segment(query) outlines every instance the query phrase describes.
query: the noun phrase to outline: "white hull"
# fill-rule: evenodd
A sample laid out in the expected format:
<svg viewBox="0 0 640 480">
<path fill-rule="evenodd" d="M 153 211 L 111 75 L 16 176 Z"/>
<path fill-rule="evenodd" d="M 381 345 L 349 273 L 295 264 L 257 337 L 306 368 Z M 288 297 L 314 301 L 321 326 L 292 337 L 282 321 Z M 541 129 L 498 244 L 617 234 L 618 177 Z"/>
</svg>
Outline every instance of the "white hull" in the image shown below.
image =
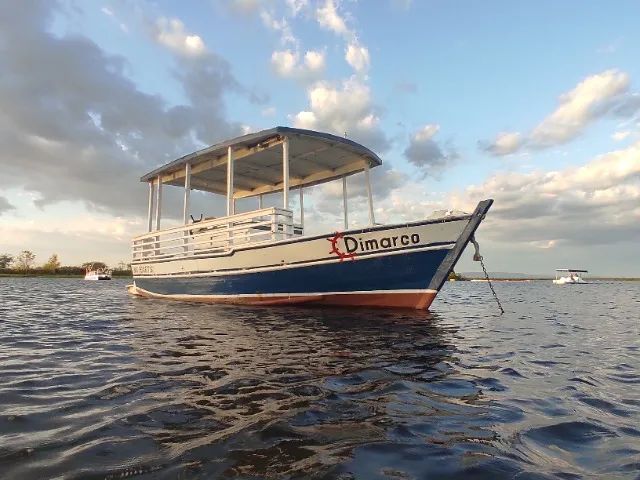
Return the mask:
<svg viewBox="0 0 640 480">
<path fill-rule="evenodd" d="M 111 276 L 106 274 L 86 274 L 84 278 L 84 280 L 94 281 L 103 280 L 111 280 Z"/>
<path fill-rule="evenodd" d="M 565 277 L 560 277 L 562 278 L 552 280 L 554 284 L 562 285 L 569 284 L 584 284 L 588 283 L 581 278 L 579 277 L 575 278 Z"/>
</svg>

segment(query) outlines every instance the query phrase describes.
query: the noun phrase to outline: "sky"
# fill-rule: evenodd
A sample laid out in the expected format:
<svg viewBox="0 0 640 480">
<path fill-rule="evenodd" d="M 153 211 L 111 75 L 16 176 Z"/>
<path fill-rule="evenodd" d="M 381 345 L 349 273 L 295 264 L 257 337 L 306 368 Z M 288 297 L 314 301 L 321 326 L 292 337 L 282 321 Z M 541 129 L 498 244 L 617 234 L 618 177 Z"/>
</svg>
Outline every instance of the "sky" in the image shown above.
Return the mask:
<svg viewBox="0 0 640 480">
<path fill-rule="evenodd" d="M 549 274 L 561 267 L 586 268 L 598 275 L 640 276 L 640 64 L 638 60 L 640 4 L 636 1 L 457 2 L 406 0 L 254 0 L 148 1 L 0 0 L 0 254 L 32 250 L 41 264 L 56 252 L 64 265 L 99 260 L 115 265 L 130 258 L 130 238 L 145 231 L 148 185 L 138 182 L 142 174 L 192 151 L 238 135 L 282 125 L 342 134 L 374 150 L 385 163 L 372 171 L 377 222 L 420 220 L 436 210 L 472 211 L 479 200 L 492 197 L 495 202 L 477 235 L 489 271 Z M 341 184 L 315 186 L 305 199 L 305 228 L 310 233 L 332 232 L 342 227 Z M 366 191 L 361 176 L 349 177 L 350 222 L 355 226 L 367 224 Z M 179 223 L 181 190 L 167 186 L 164 193 L 163 227 Z M 209 194 L 193 193 L 193 216 L 221 214 L 225 200 Z M 467 251 L 457 270 L 480 271 Z M 238 206 L 249 210 L 253 205 L 247 200 Z"/>
</svg>

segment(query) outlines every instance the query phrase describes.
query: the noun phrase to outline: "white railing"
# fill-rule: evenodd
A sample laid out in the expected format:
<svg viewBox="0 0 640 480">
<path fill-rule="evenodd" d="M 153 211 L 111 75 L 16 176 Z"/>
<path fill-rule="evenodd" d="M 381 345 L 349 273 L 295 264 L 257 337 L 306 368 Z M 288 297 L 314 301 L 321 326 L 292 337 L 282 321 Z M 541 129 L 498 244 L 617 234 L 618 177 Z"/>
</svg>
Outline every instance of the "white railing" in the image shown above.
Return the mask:
<svg viewBox="0 0 640 480">
<path fill-rule="evenodd" d="M 188 257 L 190 258 L 225 252 L 242 245 L 276 241 L 302 235 L 302 226 L 293 223 L 293 211 L 272 207 L 224 217 L 209 219 L 174 228 L 150 232 L 134 238 L 132 244 L 132 263 Z"/>
</svg>

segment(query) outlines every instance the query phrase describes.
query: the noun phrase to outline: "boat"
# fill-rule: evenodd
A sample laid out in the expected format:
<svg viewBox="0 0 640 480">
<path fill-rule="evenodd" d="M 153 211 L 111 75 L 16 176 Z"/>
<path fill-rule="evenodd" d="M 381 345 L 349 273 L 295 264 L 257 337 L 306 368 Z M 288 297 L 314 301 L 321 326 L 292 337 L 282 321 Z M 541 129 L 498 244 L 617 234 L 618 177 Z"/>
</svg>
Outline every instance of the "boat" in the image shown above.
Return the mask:
<svg viewBox="0 0 640 480">
<path fill-rule="evenodd" d="M 102 267 L 94 267 L 92 263 L 86 267 L 84 280 L 94 281 L 103 280 L 111 280 L 112 271 L 105 267 L 101 268 Z"/>
<path fill-rule="evenodd" d="M 561 285 L 568 284 L 582 284 L 589 283 L 584 280 L 580 274 L 589 272 L 587 270 L 579 269 L 556 269 L 556 276 L 552 283 Z M 562 275 L 564 272 L 566 275 Z"/>
<path fill-rule="evenodd" d="M 149 186 L 147 232 L 132 239 L 132 269 L 134 283 L 127 286 L 129 293 L 141 297 L 197 302 L 260 305 L 328 305 L 428 309 L 492 204 L 492 199 L 480 201 L 472 214 L 450 210 L 414 221 L 382 225 L 376 224 L 370 170 L 381 165 L 383 161 L 371 150 L 349 139 L 322 132 L 280 126 L 225 141 L 187 155 L 145 174 L 140 180 Z M 313 186 L 341 180 L 343 229 L 321 234 L 305 234 L 304 191 Z M 356 175 L 363 175 L 368 203 L 368 224 L 355 228 L 349 224 L 347 180 Z M 176 227 L 161 229 L 163 188 L 168 185 L 183 189 L 182 222 Z M 206 192 L 225 198 L 226 215 L 217 218 L 191 212 L 191 190 Z M 253 210 L 236 212 L 236 200 L 250 198 Z M 282 206 L 263 206 L 264 195 L 271 195 L 271 200 L 277 197 Z M 292 194 L 296 189 L 299 196 L 296 212 L 291 208 Z"/>
</svg>

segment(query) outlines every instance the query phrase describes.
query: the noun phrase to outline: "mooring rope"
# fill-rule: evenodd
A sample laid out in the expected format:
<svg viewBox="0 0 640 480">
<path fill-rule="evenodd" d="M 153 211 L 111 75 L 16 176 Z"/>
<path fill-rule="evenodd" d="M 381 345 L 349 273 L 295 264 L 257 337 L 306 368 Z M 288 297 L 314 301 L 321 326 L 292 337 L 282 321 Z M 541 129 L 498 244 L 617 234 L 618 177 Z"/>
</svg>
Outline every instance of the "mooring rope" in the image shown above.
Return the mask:
<svg viewBox="0 0 640 480">
<path fill-rule="evenodd" d="M 491 281 L 486 269 L 483 259 L 482 255 L 480 254 L 479 245 L 474 236 L 470 240 L 474 246 L 475 252 L 473 258 L 474 261 L 479 261 L 481 265 L 487 282 L 498 306 L 501 312 L 501 315 L 505 313 L 505 312 L 497 295 Z"/>
</svg>

